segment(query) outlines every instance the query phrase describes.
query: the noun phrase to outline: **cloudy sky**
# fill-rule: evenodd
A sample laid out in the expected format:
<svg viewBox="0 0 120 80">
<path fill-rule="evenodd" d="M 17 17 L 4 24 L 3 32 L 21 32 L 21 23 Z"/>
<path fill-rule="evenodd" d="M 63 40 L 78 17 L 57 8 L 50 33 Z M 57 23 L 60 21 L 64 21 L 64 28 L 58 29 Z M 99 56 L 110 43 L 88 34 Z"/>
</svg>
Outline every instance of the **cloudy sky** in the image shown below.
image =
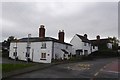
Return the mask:
<svg viewBox="0 0 120 80">
<path fill-rule="evenodd" d="M 116 2 L 78 2 L 58 1 L 60 2 L 52 1 L 49 1 L 45 2 L 4 2 L 0 3 L 1 5 L 2 3 L 2 19 L 0 16 L 0 21 L 2 21 L 2 39 L 0 40 L 3 40 L 9 37 L 10 36 L 14 36 L 17 38 L 27 37 L 27 34 L 31 33 L 33 37 L 36 36 L 38 36 L 38 29 L 41 24 L 44 24 L 46 29 L 46 36 L 55 37 L 53 38 L 58 38 L 58 31 L 60 30 L 64 30 L 65 32 L 65 41 L 68 42 L 71 40 L 71 39 L 76 33 L 81 35 L 88 34 L 88 38 L 91 39 L 95 39 L 97 34 L 98 35 L 100 35 L 102 39 L 103 38 L 110 36 L 112 37 L 114 36 L 118 37 L 118 3 Z"/>
</svg>

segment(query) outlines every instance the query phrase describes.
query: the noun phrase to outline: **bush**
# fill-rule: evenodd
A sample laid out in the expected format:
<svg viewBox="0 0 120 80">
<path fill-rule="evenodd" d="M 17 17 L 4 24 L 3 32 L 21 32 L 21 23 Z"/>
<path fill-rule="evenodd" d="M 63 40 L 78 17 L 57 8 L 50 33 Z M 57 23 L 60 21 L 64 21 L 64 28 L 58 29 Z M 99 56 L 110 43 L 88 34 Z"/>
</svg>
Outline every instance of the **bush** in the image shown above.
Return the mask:
<svg viewBox="0 0 120 80">
<path fill-rule="evenodd" d="M 96 57 L 118 57 L 119 55 L 120 54 L 116 51 L 110 50 L 101 50 L 94 52 L 89 55 L 89 56 Z"/>
</svg>

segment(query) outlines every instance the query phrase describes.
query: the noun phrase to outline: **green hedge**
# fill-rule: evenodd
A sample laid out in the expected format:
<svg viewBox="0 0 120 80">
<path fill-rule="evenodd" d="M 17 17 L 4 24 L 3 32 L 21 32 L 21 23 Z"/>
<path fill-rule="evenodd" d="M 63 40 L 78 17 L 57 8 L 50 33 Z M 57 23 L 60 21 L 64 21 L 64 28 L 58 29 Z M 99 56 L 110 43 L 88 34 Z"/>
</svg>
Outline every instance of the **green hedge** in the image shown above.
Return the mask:
<svg viewBox="0 0 120 80">
<path fill-rule="evenodd" d="M 100 50 L 95 52 L 94 52 L 89 55 L 90 56 L 97 57 L 95 56 L 100 57 L 119 57 L 120 55 L 117 51 L 109 50 Z"/>
</svg>

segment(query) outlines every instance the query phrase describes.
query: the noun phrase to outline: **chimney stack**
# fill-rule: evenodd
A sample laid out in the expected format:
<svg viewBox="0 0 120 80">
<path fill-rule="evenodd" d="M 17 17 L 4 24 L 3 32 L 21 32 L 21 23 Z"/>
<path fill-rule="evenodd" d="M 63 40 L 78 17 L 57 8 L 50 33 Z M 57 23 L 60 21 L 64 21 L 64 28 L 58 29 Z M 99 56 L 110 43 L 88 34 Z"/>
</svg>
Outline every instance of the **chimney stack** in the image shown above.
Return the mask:
<svg viewBox="0 0 120 80">
<path fill-rule="evenodd" d="M 100 36 L 98 35 L 96 36 L 97 40 L 100 40 Z"/>
<path fill-rule="evenodd" d="M 61 31 L 60 29 L 58 35 L 59 41 L 63 43 L 64 41 L 64 34 L 65 36 L 64 30 Z"/>
<path fill-rule="evenodd" d="M 87 34 L 84 34 L 84 36 L 87 40 Z"/>
<path fill-rule="evenodd" d="M 44 25 L 40 25 L 39 32 L 39 36 L 40 38 L 44 38 L 45 36 L 45 30 Z"/>
</svg>

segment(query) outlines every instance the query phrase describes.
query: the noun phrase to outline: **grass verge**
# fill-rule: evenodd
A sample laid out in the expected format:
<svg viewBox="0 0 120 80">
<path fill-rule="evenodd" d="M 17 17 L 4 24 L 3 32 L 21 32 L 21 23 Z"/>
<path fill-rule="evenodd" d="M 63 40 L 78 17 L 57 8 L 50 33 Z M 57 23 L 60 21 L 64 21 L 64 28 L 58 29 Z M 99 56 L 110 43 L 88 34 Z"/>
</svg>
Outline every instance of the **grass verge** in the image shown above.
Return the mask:
<svg viewBox="0 0 120 80">
<path fill-rule="evenodd" d="M 2 64 L 2 71 L 3 73 L 12 71 L 25 68 L 28 67 L 33 66 L 33 64 Z M 1 66 L 1 65 L 0 64 L 0 66 Z"/>
</svg>

